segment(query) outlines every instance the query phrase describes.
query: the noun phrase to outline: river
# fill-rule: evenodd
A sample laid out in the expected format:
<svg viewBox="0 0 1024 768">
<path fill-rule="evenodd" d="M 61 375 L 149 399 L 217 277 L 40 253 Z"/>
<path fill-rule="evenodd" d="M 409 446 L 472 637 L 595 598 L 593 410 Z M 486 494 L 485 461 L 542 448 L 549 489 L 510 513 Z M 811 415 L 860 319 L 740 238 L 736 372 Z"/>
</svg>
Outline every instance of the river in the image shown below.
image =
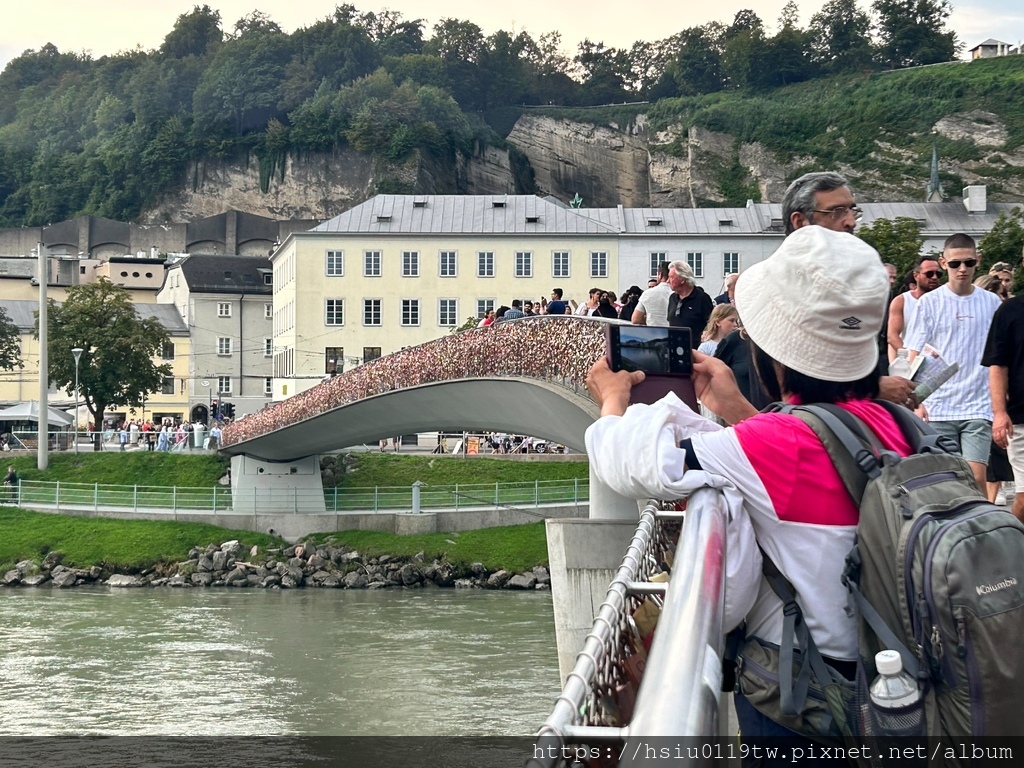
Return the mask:
<svg viewBox="0 0 1024 768">
<path fill-rule="evenodd" d="M 70 590 L 6 589 L 0 593 L 0 622 L 6 638 L 0 649 L 0 676 L 4 686 L 4 735 L 377 736 L 525 736 L 535 732 L 552 708 L 559 686 L 550 592 L 526 593 L 471 590 L 358 590 L 114 589 L 91 587 Z"/>
</svg>

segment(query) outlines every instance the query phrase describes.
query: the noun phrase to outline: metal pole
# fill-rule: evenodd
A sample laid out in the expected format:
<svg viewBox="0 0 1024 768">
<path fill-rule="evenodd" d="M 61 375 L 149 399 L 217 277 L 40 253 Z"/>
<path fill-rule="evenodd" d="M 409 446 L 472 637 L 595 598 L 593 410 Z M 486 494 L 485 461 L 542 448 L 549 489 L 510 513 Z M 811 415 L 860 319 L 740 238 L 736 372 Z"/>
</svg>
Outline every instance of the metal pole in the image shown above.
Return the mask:
<svg viewBox="0 0 1024 768">
<path fill-rule="evenodd" d="M 48 332 L 47 299 L 48 267 L 43 242 L 37 244 L 38 254 L 39 309 L 38 313 L 39 327 L 39 400 L 38 427 L 37 469 L 44 472 L 48 467 L 48 388 L 49 384 L 48 369 Z"/>
<path fill-rule="evenodd" d="M 79 435 L 79 365 L 81 354 L 85 351 L 81 348 L 76 347 L 71 350 L 74 358 L 75 368 L 75 423 L 74 446 L 74 451 L 77 455 L 79 451 L 78 443 Z"/>
<path fill-rule="evenodd" d="M 423 483 L 417 480 L 412 485 L 412 514 L 421 514 L 421 496 L 420 489 Z"/>
</svg>

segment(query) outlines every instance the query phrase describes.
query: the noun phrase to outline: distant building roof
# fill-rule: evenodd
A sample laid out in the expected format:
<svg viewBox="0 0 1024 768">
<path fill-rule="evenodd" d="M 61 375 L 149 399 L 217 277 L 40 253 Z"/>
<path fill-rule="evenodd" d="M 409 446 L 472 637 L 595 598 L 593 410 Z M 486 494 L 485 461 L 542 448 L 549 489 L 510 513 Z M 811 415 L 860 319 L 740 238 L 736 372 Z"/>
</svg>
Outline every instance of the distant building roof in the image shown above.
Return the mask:
<svg viewBox="0 0 1024 768">
<path fill-rule="evenodd" d="M 379 195 L 315 227 L 312 232 L 393 234 L 535 234 L 539 235 L 562 234 L 615 234 L 619 229 L 576 210 L 558 205 L 533 195 Z"/>
<path fill-rule="evenodd" d="M 257 294 L 271 294 L 273 289 L 263 276 L 272 273 L 272 265 L 269 257 L 230 256 L 194 254 L 174 264 L 173 268 L 179 268 L 191 292 L 198 293 Z"/>
<path fill-rule="evenodd" d="M 1012 44 L 990 38 L 968 50 L 973 51 L 982 47 L 1004 46 L 1008 46 Z"/>
<path fill-rule="evenodd" d="M 141 318 L 154 318 L 173 336 L 189 336 L 189 329 L 174 305 L 168 304 L 136 303 L 134 307 Z M 35 325 L 35 314 L 40 306 L 37 301 L 18 300 L 4 301 L 4 306 L 9 317 L 21 332 L 31 331 Z"/>
</svg>

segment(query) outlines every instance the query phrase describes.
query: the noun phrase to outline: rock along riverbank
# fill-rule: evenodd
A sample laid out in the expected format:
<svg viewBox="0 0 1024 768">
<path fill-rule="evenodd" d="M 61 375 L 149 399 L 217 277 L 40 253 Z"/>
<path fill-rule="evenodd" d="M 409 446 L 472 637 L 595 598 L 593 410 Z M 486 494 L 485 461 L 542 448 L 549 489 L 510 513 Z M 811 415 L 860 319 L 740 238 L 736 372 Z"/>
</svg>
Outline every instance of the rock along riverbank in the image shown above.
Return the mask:
<svg viewBox="0 0 1024 768">
<path fill-rule="evenodd" d="M 481 562 L 462 567 L 443 560 L 427 563 L 422 552 L 410 558 L 385 555 L 367 557 L 343 545 L 302 543 L 282 549 L 269 549 L 262 554 L 237 539 L 190 550 L 187 560 L 175 563 L 159 564 L 140 573 L 117 573 L 97 565 L 85 569 L 63 566 L 61 552 L 50 552 L 40 561 L 24 559 L 0 577 L 0 585 L 7 586 L 66 588 L 90 584 L 105 584 L 114 588 L 168 587 L 177 588 L 214 587 L 292 589 L 305 587 L 355 589 L 446 587 L 463 588 L 542 590 L 551 588 L 547 569 L 540 565 L 521 573 L 498 570 L 490 573 Z"/>
</svg>

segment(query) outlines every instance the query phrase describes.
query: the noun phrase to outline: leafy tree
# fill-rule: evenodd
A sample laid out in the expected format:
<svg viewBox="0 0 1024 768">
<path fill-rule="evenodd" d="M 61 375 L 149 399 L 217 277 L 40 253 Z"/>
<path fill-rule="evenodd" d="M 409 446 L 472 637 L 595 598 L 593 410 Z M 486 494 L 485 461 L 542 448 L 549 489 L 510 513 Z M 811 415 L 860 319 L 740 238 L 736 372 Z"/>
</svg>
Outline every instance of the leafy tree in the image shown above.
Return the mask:
<svg viewBox="0 0 1024 768">
<path fill-rule="evenodd" d="M 920 232 L 920 227 L 915 219 L 904 217 L 898 217 L 893 220 L 881 218 L 874 221 L 872 225 L 860 227 L 857 232 L 858 236 L 878 251 L 883 261 L 893 263 L 897 268 L 897 273 L 901 275 L 909 273 L 920 253 L 924 240 Z"/>
<path fill-rule="evenodd" d="M 812 16 L 810 23 L 811 40 L 810 45 L 811 56 L 817 65 L 830 74 L 864 70 L 872 67 L 871 22 L 869 16 L 857 6 L 857 0 L 828 0 L 820 11 Z"/>
<path fill-rule="evenodd" d="M 21 358 L 20 337 L 20 332 L 18 328 L 10 319 L 5 309 L 0 306 L 0 370 L 8 371 L 17 368 L 23 368 L 24 364 Z"/>
<path fill-rule="evenodd" d="M 684 30 L 676 35 L 677 49 L 675 57 L 669 61 L 666 68 L 669 75 L 673 80 L 680 95 L 693 95 L 717 92 L 723 88 L 722 57 L 725 28 L 719 24 L 709 24 L 701 27 L 692 27 Z"/>
<path fill-rule="evenodd" d="M 111 407 L 133 406 L 161 388 L 164 378 L 171 375 L 171 365 L 154 363 L 153 358 L 170 339 L 166 331 L 155 318 L 140 318 L 134 307 L 130 292 L 102 278 L 98 282 L 70 287 L 64 302 L 60 304 L 51 299 L 48 306 L 48 367 L 50 382 L 65 389 L 70 396 L 74 393 L 75 365 L 70 349 L 83 348 L 79 364 L 79 383 L 85 405 L 97 424 L 102 424 L 103 414 Z M 38 318 L 35 332 L 38 339 Z"/>
<path fill-rule="evenodd" d="M 894 68 L 924 65 L 954 60 L 960 48 L 954 32 L 945 30 L 945 23 L 952 10 L 948 0 L 874 0 L 872 8 L 878 16 L 879 54 L 883 65 Z"/>
<path fill-rule="evenodd" d="M 202 56 L 223 41 L 220 12 L 212 9 L 207 5 L 200 6 L 196 5 L 191 12 L 179 15 L 172 30 L 165 38 L 160 48 L 160 52 L 169 58 L 180 59 L 190 56 Z"/>
<path fill-rule="evenodd" d="M 1013 291 L 1015 295 L 1024 292 L 1024 268 L 1021 268 L 1021 260 L 1024 253 L 1024 209 L 1015 206 L 1009 214 L 1000 213 L 990 231 L 979 240 L 978 246 L 981 257 L 981 263 L 977 274 L 981 274 L 1000 260 L 1013 265 L 1015 269 Z"/>
<path fill-rule="evenodd" d="M 627 101 L 626 78 L 630 68 L 627 54 L 623 51 L 605 46 L 603 42 L 595 43 L 585 38 L 578 46 L 578 53 L 574 60 L 582 70 L 584 77 L 582 92 L 585 104 L 599 104 Z"/>
</svg>

